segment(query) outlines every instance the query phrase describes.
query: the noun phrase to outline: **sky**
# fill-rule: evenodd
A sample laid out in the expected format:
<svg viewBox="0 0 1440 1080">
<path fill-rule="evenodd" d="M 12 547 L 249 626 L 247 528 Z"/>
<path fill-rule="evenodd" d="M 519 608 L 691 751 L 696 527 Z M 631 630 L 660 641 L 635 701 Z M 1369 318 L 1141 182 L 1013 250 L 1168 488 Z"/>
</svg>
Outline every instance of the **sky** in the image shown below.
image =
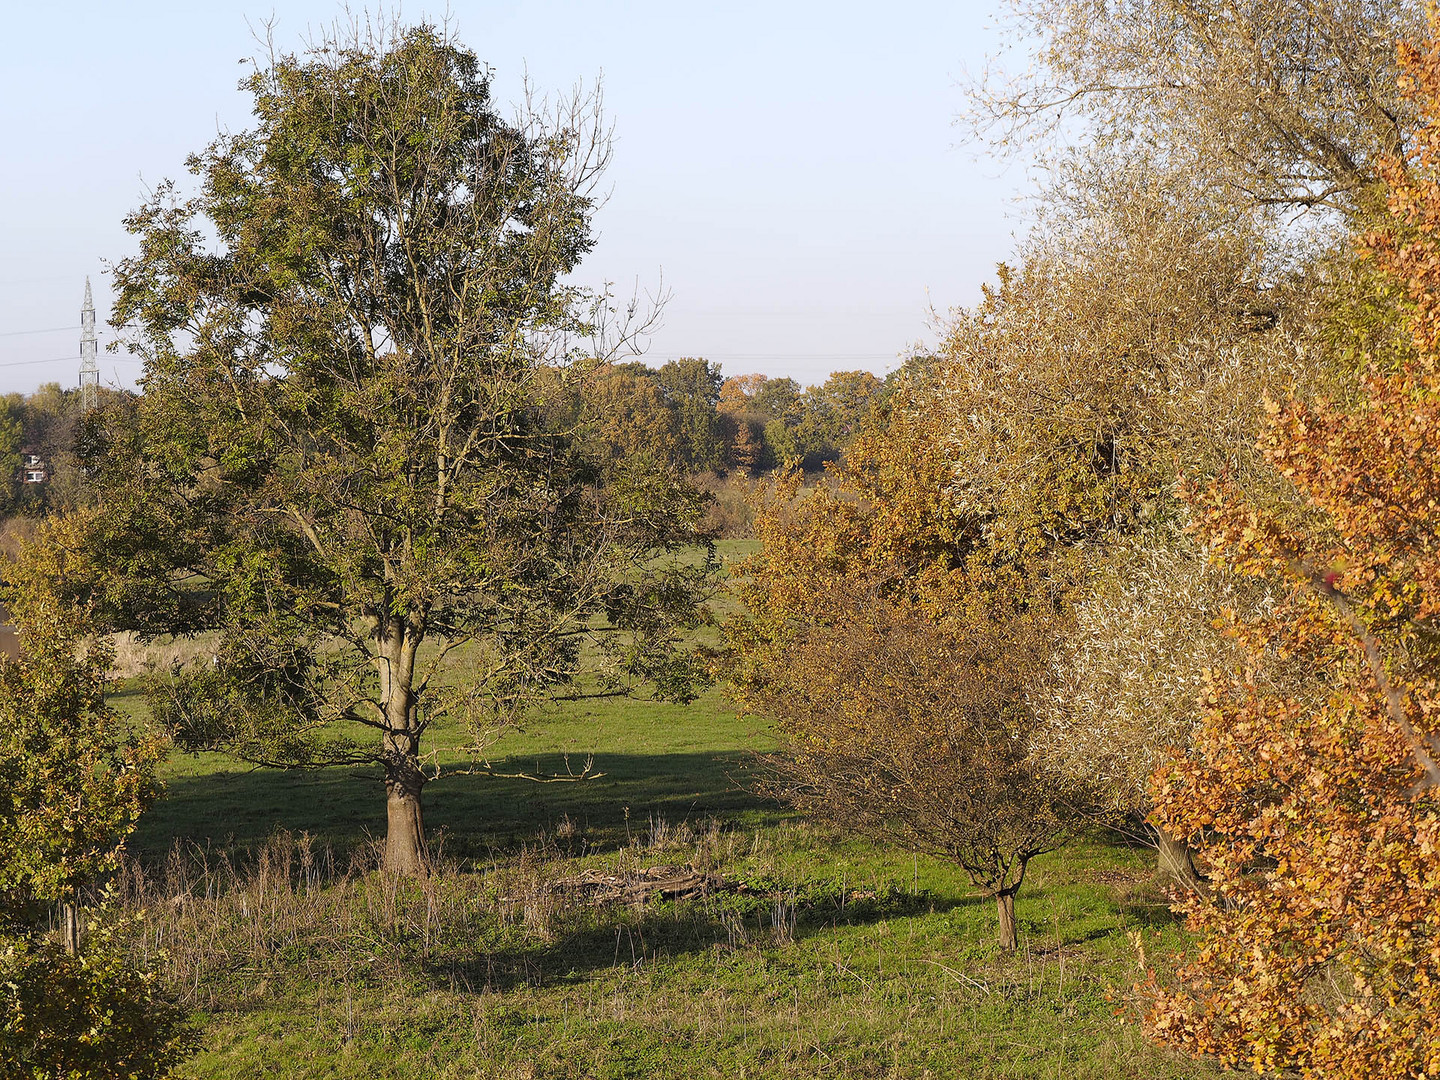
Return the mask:
<svg viewBox="0 0 1440 1080">
<path fill-rule="evenodd" d="M 594 218 L 598 242 L 572 280 L 626 295 L 669 295 L 642 359 L 654 366 L 680 356 L 706 356 L 731 375 L 757 371 L 813 385 L 837 370 L 890 371 L 911 348 L 934 340 L 932 314 L 978 301 L 981 284 L 1014 247 L 1025 171 L 995 164 L 954 125 L 967 79 L 998 46 L 993 0 L 694 4 L 603 0 L 444 0 L 398 8 L 404 22 L 448 20 L 462 41 L 493 69 L 497 99 L 518 103 L 526 83 L 551 94 L 600 81 L 615 141 L 605 203 Z M 280 50 L 294 51 L 346 13 L 334 0 L 7 4 L 8 49 L 0 72 L 0 207 L 0 392 L 30 391 L 45 381 L 76 385 L 79 311 L 88 274 L 99 309 L 102 383 L 131 387 L 141 364 L 107 351 L 110 290 L 105 267 L 133 251 L 122 220 L 162 178 L 189 182 L 183 160 L 223 132 L 252 127 L 249 96 L 237 88 L 268 24 Z"/>
</svg>

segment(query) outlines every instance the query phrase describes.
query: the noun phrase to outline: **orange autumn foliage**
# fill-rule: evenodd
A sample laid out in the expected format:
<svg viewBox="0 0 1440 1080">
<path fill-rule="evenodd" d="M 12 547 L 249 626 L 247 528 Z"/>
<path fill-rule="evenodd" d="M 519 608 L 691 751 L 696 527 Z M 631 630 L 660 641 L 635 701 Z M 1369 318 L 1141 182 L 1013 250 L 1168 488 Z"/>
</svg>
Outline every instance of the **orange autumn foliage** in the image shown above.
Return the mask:
<svg viewBox="0 0 1440 1080">
<path fill-rule="evenodd" d="M 1159 770 L 1155 779 L 1156 823 L 1197 846 L 1214 890 L 1182 904 L 1196 942 L 1171 979 L 1150 981 L 1151 1023 L 1159 1037 L 1181 1048 L 1258 1070 L 1345 1079 L 1440 1076 L 1440 589 L 1440 117 L 1440 44 L 1426 46 L 1401 50 L 1407 84 L 1423 121 L 1407 160 L 1386 163 L 1391 227 L 1365 239 L 1367 252 L 1410 296 L 1417 360 L 1387 373 L 1382 356 L 1361 384 L 1358 404 L 1276 405 L 1261 449 L 1304 499 L 1304 510 L 1287 514 L 1254 506 L 1223 484 L 1193 495 L 1200 536 L 1235 567 L 1295 584 L 1290 599 L 1271 619 L 1235 628 L 1252 661 L 1240 683 L 1212 687 L 1205 726 L 1190 755 Z"/>
</svg>

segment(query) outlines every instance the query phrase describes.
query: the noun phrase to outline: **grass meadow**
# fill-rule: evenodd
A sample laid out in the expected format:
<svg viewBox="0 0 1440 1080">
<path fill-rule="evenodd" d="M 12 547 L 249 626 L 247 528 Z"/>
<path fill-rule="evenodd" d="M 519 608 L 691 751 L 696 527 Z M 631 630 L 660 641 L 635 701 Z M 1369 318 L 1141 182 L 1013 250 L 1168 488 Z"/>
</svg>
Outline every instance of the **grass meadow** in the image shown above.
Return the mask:
<svg viewBox="0 0 1440 1080">
<path fill-rule="evenodd" d="M 1130 988 L 1140 975 L 1137 940 L 1153 959 L 1181 944 L 1150 852 L 1098 834 L 1036 862 L 1018 901 L 1021 950 L 1008 956 L 993 947 L 995 913 L 954 867 L 813 825 L 753 793 L 746 781 L 753 754 L 771 745 L 763 721 L 740 718 L 716 690 L 687 706 L 617 700 L 570 703 L 503 737 L 492 758 L 497 768 L 556 770 L 593 752 L 600 777 L 567 785 L 459 776 L 427 787 L 426 815 L 441 868 L 426 882 L 405 881 L 374 870 L 385 814 L 379 779 L 354 768 L 292 774 L 253 769 L 216 755 L 178 755 L 167 765 L 167 794 L 142 820 L 120 888 L 134 950 L 156 962 L 197 1023 L 202 1049 L 181 1070 L 182 1077 L 406 1077 L 586 1078 L 697 1077 L 1172 1078 L 1210 1076 L 1215 1070 L 1150 1046 L 1133 1020 Z M 587 872 L 628 875 L 658 867 L 705 873 L 715 887 L 694 899 L 598 904 L 567 884 Z M 122 687 L 116 704 L 139 707 Z"/>
</svg>

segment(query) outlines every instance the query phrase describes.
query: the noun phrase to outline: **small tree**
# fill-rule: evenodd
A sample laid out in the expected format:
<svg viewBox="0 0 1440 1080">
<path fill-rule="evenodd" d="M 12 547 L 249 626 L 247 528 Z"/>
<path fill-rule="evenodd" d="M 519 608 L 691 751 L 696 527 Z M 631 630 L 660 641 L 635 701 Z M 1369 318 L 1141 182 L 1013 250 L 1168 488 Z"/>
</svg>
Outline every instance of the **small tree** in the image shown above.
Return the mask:
<svg viewBox="0 0 1440 1080">
<path fill-rule="evenodd" d="M 96 636 L 86 615 L 54 599 L 11 592 L 11 615 L 21 630 L 22 652 L 17 660 L 0 662 L 0 852 L 0 887 L 12 898 L 50 901 L 60 906 L 63 945 L 72 954 L 80 949 L 82 893 L 117 868 L 122 844 L 143 809 L 158 792 L 154 771 L 164 744 L 153 734 L 130 738 L 120 717 L 102 699 L 114 650 L 106 638 Z"/>
<path fill-rule="evenodd" d="M 792 428 L 803 414 L 802 388 L 793 378 L 766 378 L 750 397 L 749 407 L 763 416 L 770 422 L 779 422 Z"/>
<path fill-rule="evenodd" d="M 112 654 L 107 638 L 96 636 L 86 613 L 24 586 L 10 590 L 6 600 L 22 633 L 23 650 L 18 660 L 0 660 L 0 986 L 0 1072 L 7 1076 L 164 1076 L 187 1052 L 191 1042 L 181 1013 L 166 1000 L 154 974 L 137 967 L 123 956 L 105 920 L 82 937 L 86 901 L 118 866 L 124 840 L 158 790 L 154 774 L 164 743 L 152 734 L 134 735 L 102 698 Z M 61 941 L 47 940 L 44 911 L 57 904 L 61 914 Z"/>
<path fill-rule="evenodd" d="M 1060 782 L 1029 759 L 1030 694 L 1044 669 L 1058 614 L 1044 575 L 991 565 L 975 550 L 975 525 L 954 514 L 944 493 L 949 471 L 933 409 L 913 398 L 893 411 L 891 423 L 858 439 L 836 491 L 823 486 L 797 504 L 794 478 L 781 484 L 755 522 L 764 549 L 742 567 L 739 592 L 749 614 L 728 624 L 734 694 L 744 706 L 775 720 L 783 749 L 769 760 L 777 792 L 847 828 L 951 859 L 998 905 L 1000 945 L 1016 948 L 1014 903 L 1030 860 L 1061 842 L 1070 819 Z"/>
<path fill-rule="evenodd" d="M 999 945 L 1016 949 L 1015 899 L 1033 857 L 1056 848 L 1067 832 L 1069 817 L 1060 785 L 1028 759 L 1024 733 L 1030 723 L 1024 697 L 1043 664 L 1048 642 L 1033 618 L 1023 613 L 959 626 L 942 624 L 916 605 L 888 602 L 863 581 L 852 581 L 815 610 L 787 646 L 785 668 L 748 687 L 744 703 L 776 721 L 784 748 L 768 759 L 776 793 L 844 828 L 941 857 L 959 866 L 978 890 L 996 900 Z"/>
<path fill-rule="evenodd" d="M 220 139 L 188 162 L 202 189 L 181 203 L 167 185 L 128 221 L 140 252 L 117 265 L 117 324 L 136 326 L 130 345 L 145 358 L 144 396 L 104 411 L 94 426 L 90 462 L 104 506 L 67 524 L 94 557 L 66 583 L 102 601 L 116 625 L 146 633 L 219 631 L 215 660 L 159 681 L 153 705 L 189 745 L 222 748 L 255 762 L 288 768 L 362 762 L 380 766 L 387 798 L 386 867 L 421 874 L 428 867 L 421 790 L 445 771 L 424 743 L 437 720 L 460 720 L 469 771 L 485 771 L 489 738 L 535 699 L 594 670 L 583 693 L 619 693 L 647 679 L 674 697 L 688 694 L 697 670 L 677 650 L 678 631 L 694 623 L 706 567 L 676 553 L 699 542 L 700 495 L 659 472 L 624 468 L 605 482 L 551 407 L 571 368 L 590 369 L 604 307 L 562 281 L 590 246 L 591 190 L 607 154 L 604 134 L 584 101 L 511 124 L 491 102 L 489 77 L 472 52 L 423 25 L 323 40 L 304 57 L 280 55 L 244 83 L 254 98 L 256 128 Z"/>
</svg>

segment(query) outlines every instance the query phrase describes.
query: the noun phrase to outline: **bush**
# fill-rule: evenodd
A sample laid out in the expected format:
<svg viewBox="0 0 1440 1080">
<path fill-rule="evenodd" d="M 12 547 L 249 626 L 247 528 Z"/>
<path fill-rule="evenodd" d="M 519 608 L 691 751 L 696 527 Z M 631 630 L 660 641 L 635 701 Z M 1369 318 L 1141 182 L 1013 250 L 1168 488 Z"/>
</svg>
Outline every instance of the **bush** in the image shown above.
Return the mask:
<svg viewBox="0 0 1440 1080">
<path fill-rule="evenodd" d="M 127 963 L 107 935 L 96 933 L 83 951 L 70 955 L 55 944 L 12 941 L 0 950 L 0 1005 L 3 1009 L 3 1024 L 0 1028 L 0 1075 L 50 1080 L 109 1077 L 146 1078 L 166 1076 L 194 1047 L 193 1033 L 180 1010 L 166 1000 L 153 973 L 142 971 Z"/>
</svg>

